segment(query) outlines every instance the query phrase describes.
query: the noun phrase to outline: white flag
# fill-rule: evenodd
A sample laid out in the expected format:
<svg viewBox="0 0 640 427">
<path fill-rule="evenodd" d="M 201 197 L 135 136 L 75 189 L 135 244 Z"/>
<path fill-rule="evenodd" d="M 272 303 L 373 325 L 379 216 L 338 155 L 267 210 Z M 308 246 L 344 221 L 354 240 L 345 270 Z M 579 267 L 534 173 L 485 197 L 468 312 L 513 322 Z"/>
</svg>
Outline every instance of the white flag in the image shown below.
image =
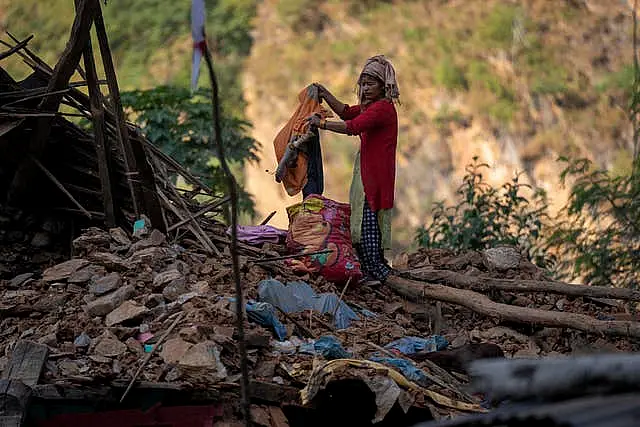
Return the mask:
<svg viewBox="0 0 640 427">
<path fill-rule="evenodd" d="M 191 79 L 191 90 L 196 91 L 200 69 L 200 63 L 206 47 L 205 32 L 205 20 L 206 16 L 205 5 L 205 0 L 192 0 L 191 17 L 191 27 L 193 43 L 192 68 Z"/>
</svg>

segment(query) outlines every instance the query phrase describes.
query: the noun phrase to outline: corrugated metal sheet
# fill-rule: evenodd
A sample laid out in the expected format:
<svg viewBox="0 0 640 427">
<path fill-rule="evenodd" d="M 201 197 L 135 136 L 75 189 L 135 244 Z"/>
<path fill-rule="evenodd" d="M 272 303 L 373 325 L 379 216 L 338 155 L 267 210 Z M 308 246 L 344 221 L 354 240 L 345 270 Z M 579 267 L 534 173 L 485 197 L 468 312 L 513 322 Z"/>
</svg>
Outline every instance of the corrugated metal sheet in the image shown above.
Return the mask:
<svg viewBox="0 0 640 427">
<path fill-rule="evenodd" d="M 462 417 L 454 420 L 443 422 L 431 422 L 419 424 L 413 427 L 462 427 L 483 426 L 508 427 L 512 426 L 569 427 L 640 427 L 640 393 L 631 393 L 618 395 L 602 396 L 590 396 L 562 402 L 546 403 L 537 403 L 533 402 L 508 405 L 496 409 L 490 413 L 476 416 Z"/>
</svg>

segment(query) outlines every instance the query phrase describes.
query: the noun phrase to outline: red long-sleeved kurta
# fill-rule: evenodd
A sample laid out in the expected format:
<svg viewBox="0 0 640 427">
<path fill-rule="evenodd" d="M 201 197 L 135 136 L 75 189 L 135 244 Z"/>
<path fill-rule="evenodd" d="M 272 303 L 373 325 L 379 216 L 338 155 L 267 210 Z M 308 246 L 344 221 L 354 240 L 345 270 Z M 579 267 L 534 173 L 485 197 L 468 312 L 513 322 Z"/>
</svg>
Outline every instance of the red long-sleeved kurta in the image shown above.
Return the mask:
<svg viewBox="0 0 640 427">
<path fill-rule="evenodd" d="M 360 160 L 361 164 L 361 173 L 365 196 L 372 211 L 393 208 L 394 199 L 397 137 L 398 137 L 398 121 L 397 114 L 394 104 L 387 100 L 380 100 L 363 107 L 359 105 L 353 106 L 346 105 L 340 117 L 345 121 L 348 135 L 359 135 L 361 140 Z"/>
</svg>

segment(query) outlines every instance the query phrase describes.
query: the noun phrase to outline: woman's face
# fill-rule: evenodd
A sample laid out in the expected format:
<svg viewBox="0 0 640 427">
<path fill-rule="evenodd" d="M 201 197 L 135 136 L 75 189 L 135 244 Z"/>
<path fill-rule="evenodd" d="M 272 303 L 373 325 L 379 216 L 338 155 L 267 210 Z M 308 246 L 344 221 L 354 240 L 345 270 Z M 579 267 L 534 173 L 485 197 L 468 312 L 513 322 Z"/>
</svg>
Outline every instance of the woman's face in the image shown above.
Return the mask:
<svg viewBox="0 0 640 427">
<path fill-rule="evenodd" d="M 374 77 L 370 76 L 366 74 L 363 74 L 360 80 L 361 92 L 365 104 L 367 104 L 376 101 L 380 99 L 384 96 L 384 89 L 381 81 Z"/>
</svg>

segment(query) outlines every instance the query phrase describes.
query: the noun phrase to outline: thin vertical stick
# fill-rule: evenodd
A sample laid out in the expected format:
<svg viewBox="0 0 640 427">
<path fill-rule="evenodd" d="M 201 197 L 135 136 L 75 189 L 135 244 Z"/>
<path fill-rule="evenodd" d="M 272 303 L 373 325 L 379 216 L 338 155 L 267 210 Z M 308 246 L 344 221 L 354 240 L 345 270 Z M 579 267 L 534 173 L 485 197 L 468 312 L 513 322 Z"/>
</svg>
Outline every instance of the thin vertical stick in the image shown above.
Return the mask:
<svg viewBox="0 0 640 427">
<path fill-rule="evenodd" d="M 240 276 L 240 269 L 238 257 L 237 228 L 238 204 L 238 197 L 237 184 L 227 164 L 224 152 L 220 120 L 219 89 L 209 48 L 205 45 L 204 54 L 212 88 L 212 94 L 214 135 L 220 163 L 226 177 L 231 201 L 231 240 L 230 249 L 232 260 L 233 273 L 235 289 L 236 313 L 242 381 L 241 393 L 242 399 L 242 409 L 246 427 L 252 426 L 251 417 L 249 391 L 249 377 L 244 325 L 245 308 Z"/>
<path fill-rule="evenodd" d="M 98 84 L 98 79 L 95 62 L 92 49 L 91 40 L 89 39 L 83 53 L 85 66 L 87 77 L 88 89 L 90 100 L 96 152 L 98 163 L 99 174 L 102 188 L 103 206 L 105 217 L 105 224 L 110 228 L 115 227 L 115 214 L 111 184 L 110 173 L 110 150 L 107 150 L 107 145 L 105 139 L 105 133 L 104 110 L 102 96 Z"/>
<path fill-rule="evenodd" d="M 640 135 L 640 127 L 638 115 L 640 114 L 640 69 L 638 57 L 637 46 L 637 6 L 638 0 L 634 0 L 633 13 L 633 57 L 634 71 L 633 90 L 631 98 L 631 120 L 633 127 L 633 141 L 634 147 L 633 168 L 633 172 L 637 173 L 640 165 L 639 153 Z"/>
</svg>

